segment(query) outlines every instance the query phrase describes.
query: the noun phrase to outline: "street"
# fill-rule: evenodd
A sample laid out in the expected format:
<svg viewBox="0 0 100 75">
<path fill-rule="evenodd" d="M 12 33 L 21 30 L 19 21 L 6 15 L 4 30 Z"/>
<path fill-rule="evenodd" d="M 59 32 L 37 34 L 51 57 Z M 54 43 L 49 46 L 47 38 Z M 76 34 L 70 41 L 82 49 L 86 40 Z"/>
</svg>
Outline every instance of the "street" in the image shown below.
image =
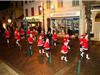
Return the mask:
<svg viewBox="0 0 100 75">
<path fill-rule="evenodd" d="M 38 49 L 36 45 L 36 41 L 34 41 L 33 46 L 33 55 L 31 56 L 29 56 L 25 53 L 27 52 L 28 42 L 24 40 L 23 39 L 21 43 L 22 47 L 21 50 L 18 50 L 15 44 L 15 43 L 14 39 L 11 39 L 10 47 L 9 45 L 8 47 L 6 43 L 4 39 L 1 45 L 0 43 L 0 59 L 1 59 L 5 62 L 16 71 L 20 74 L 18 75 L 67 75 L 65 74 L 70 75 L 76 75 L 76 70 L 77 66 L 76 65 L 78 61 L 78 57 L 77 54 L 79 49 L 79 45 L 78 41 L 80 40 L 76 39 L 72 39 L 70 44 L 72 49 L 69 51 L 68 56 L 68 61 L 67 63 L 60 60 L 60 50 L 63 43 L 63 39 L 61 38 L 59 38 L 58 42 L 58 46 L 56 47 L 52 46 L 51 48 L 52 52 L 52 63 L 48 63 L 46 58 L 45 54 L 41 57 L 38 52 Z M 90 51 L 90 58 L 92 59 L 88 60 L 87 61 L 84 57 L 81 61 L 81 66 L 80 75 L 99 75 L 100 69 L 100 63 L 99 65 L 100 61 L 100 52 L 99 50 L 100 42 L 94 42 L 90 45 L 92 45 Z"/>
</svg>

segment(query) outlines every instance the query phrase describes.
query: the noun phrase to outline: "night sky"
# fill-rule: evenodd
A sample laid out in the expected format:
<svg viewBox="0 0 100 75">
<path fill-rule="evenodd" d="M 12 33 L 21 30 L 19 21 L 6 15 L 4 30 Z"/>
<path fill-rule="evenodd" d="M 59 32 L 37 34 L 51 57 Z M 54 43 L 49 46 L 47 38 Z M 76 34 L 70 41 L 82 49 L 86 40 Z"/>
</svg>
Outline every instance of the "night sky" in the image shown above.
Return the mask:
<svg viewBox="0 0 100 75">
<path fill-rule="evenodd" d="M 0 10 L 1 10 L 5 9 L 9 7 L 10 1 L 0 1 Z"/>
</svg>

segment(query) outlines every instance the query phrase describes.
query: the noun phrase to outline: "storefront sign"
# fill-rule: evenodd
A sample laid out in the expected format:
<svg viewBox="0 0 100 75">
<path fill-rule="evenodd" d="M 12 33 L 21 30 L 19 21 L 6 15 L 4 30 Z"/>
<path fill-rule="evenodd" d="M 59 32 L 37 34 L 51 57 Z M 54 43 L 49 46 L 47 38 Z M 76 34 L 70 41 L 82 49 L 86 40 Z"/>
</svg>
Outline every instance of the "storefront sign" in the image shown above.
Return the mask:
<svg viewBox="0 0 100 75">
<path fill-rule="evenodd" d="M 41 21 L 42 17 L 41 19 L 41 16 L 33 16 L 29 17 L 27 17 L 25 18 L 29 21 L 27 22 L 37 22 Z"/>
<path fill-rule="evenodd" d="M 28 22 L 39 22 L 41 20 L 37 19 L 31 18 L 33 19 L 28 19 Z"/>
<path fill-rule="evenodd" d="M 62 17 L 75 16 L 80 16 L 80 12 L 78 11 L 74 11 L 70 12 L 66 12 L 56 13 L 52 13 L 51 17 Z"/>
</svg>

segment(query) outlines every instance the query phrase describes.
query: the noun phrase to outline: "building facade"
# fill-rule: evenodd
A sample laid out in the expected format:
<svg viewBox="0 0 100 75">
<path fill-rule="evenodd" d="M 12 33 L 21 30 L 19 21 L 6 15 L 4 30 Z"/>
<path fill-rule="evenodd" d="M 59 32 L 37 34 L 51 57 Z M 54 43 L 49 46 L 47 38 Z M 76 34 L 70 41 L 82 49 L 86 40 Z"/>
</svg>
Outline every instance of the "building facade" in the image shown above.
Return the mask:
<svg viewBox="0 0 100 75">
<path fill-rule="evenodd" d="M 85 13 L 85 7 L 82 2 L 82 0 L 35 0 L 31 1 L 26 1 L 22 4 L 24 4 L 23 8 L 24 10 L 24 15 L 28 20 L 31 25 L 32 23 L 32 26 L 41 26 L 45 31 L 46 34 L 48 30 L 48 27 L 51 27 L 51 31 L 53 32 L 53 30 L 57 30 L 58 35 L 60 35 L 60 36 L 64 34 L 69 30 L 73 30 L 71 31 L 80 35 L 84 33 L 87 33 L 87 26 L 85 16 L 86 18 Z M 91 31 L 94 35 L 93 40 L 95 37 L 95 40 L 99 40 L 100 38 L 100 34 L 98 37 L 97 35 L 99 34 L 95 34 L 99 31 L 97 31 L 95 25 L 93 24 L 96 24 L 93 19 L 93 17 L 95 17 L 97 13 L 94 13 L 93 10 L 91 15 L 92 19 L 92 27 Z"/>
<path fill-rule="evenodd" d="M 23 1 L 11 1 L 10 4 L 10 9 L 13 11 L 11 11 L 13 22 L 13 24 L 14 22 L 17 27 L 21 27 L 22 26 L 23 16 L 24 18 L 23 9 Z"/>
<path fill-rule="evenodd" d="M 92 10 L 91 8 L 92 15 L 91 13 L 92 25 L 92 33 L 94 34 L 94 38 L 92 38 L 93 40 L 100 41 L 100 1 L 98 1 L 93 4 L 92 5 Z"/>
<path fill-rule="evenodd" d="M 14 25 L 14 22 L 17 22 L 17 18 L 21 16 L 22 14 L 23 16 L 23 2 L 21 1 L 11 1 L 9 7 L 8 8 L 1 11 L 0 10 L 0 15 L 1 17 L 0 18 L 3 24 L 6 25 L 5 28 L 8 24 L 8 19 L 11 19 L 11 23 L 8 25 L 12 25 L 10 26 Z"/>
<path fill-rule="evenodd" d="M 77 30 L 79 30 L 79 15 L 80 11 L 79 8 L 80 10 L 79 5 L 79 1 L 75 2 L 75 0 L 73 3 L 73 0 L 68 1 L 62 0 L 37 0 L 33 1 L 28 1 L 26 2 L 25 0 L 24 5 L 24 16 L 26 16 L 26 18 L 30 21 L 34 20 L 32 21 L 34 22 L 35 20 L 40 22 L 41 27 L 45 29 L 45 33 L 46 31 L 47 33 L 48 27 L 51 27 L 52 31 L 53 29 L 57 29 L 57 30 L 59 34 L 63 34 L 65 30 L 66 31 L 67 31 L 66 28 L 69 29 L 67 28 L 73 29 L 73 28 Z M 31 14 L 34 13 L 34 15 Z M 33 13 L 32 11 L 33 9 Z"/>
<path fill-rule="evenodd" d="M 34 0 L 30 1 L 25 1 L 23 2 L 24 6 L 23 5 L 24 13 L 24 17 L 28 20 L 29 26 L 39 28 L 37 27 L 41 27 L 43 29 L 44 28 L 43 23 L 43 17 L 42 12 L 41 8 L 42 10 L 41 3 L 43 1 L 37 0 L 36 1 Z"/>
</svg>

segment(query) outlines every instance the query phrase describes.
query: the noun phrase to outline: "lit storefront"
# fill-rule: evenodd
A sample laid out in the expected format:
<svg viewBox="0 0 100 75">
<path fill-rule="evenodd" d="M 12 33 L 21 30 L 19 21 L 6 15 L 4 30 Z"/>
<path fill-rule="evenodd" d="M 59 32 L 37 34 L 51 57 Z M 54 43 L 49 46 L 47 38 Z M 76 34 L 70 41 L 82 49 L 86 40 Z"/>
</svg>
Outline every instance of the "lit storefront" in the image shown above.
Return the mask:
<svg viewBox="0 0 100 75">
<path fill-rule="evenodd" d="M 78 13 L 76 12 L 68 12 L 66 13 L 56 13 L 52 14 L 51 19 L 51 27 L 53 32 L 54 28 L 56 30 L 58 34 L 64 34 L 69 31 L 68 30 L 68 29 L 72 31 L 71 35 L 72 34 L 76 33 L 79 34 L 79 11 Z"/>
<path fill-rule="evenodd" d="M 37 27 L 42 25 L 41 21 L 42 23 L 41 18 L 41 16 L 34 16 L 32 17 L 26 17 L 26 18 L 28 21 L 29 27 L 37 28 Z"/>
</svg>

